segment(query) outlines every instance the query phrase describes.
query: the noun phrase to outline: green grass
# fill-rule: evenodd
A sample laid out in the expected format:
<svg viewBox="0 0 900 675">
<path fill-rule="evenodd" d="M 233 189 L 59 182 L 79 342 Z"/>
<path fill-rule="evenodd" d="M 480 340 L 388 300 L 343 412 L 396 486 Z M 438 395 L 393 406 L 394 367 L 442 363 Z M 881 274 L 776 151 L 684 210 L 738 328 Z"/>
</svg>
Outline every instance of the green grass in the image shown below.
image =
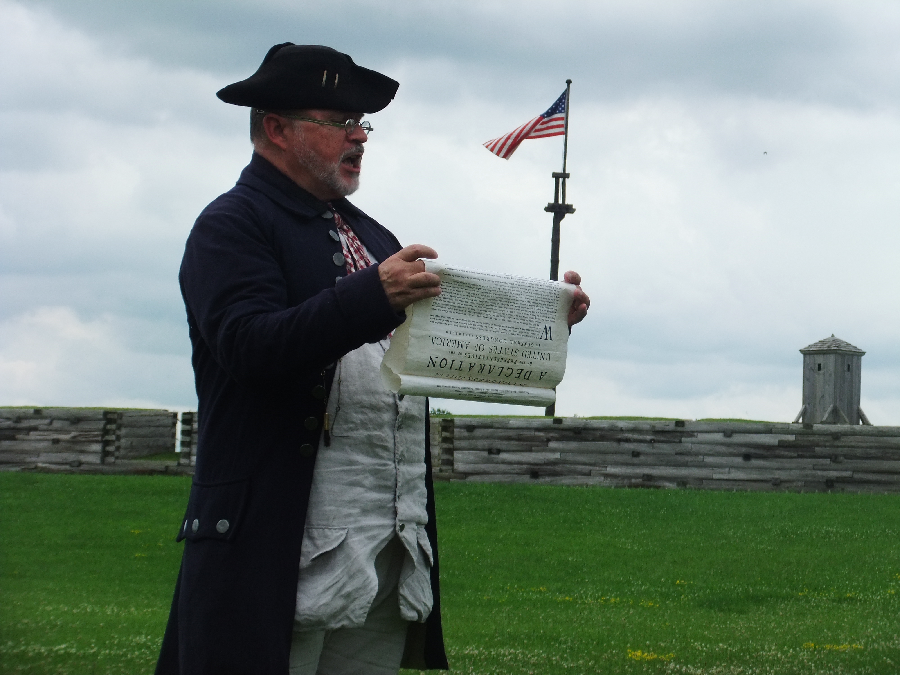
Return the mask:
<svg viewBox="0 0 900 675">
<path fill-rule="evenodd" d="M 0 650 L 0 673 L 63 674 L 82 675 L 151 673 L 165 623 L 181 553 L 181 545 L 173 542 L 189 489 L 189 479 L 176 477 L 98 476 L 0 473 Z"/>
<path fill-rule="evenodd" d="M 519 485 L 437 484 L 445 634 L 454 672 L 479 674 L 630 673 L 747 674 L 900 673 L 900 497 L 882 495 L 723 493 L 691 491 L 649 491 Z M 173 542 L 190 482 L 182 477 L 79 476 L 0 473 L 0 673 L 142 674 L 152 672 L 178 566 L 181 547 Z"/>
<path fill-rule="evenodd" d="M 892 496 L 641 491 L 523 486 L 449 485 L 439 493 L 444 592 L 452 662 L 462 673 L 900 673 L 900 518 L 900 498 Z"/>
</svg>

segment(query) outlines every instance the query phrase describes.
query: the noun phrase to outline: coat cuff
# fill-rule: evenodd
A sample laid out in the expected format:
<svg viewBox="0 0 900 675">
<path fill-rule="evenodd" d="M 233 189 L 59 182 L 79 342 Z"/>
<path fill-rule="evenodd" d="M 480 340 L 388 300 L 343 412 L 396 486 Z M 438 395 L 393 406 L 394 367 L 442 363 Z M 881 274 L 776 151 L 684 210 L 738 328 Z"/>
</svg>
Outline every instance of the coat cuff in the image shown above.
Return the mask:
<svg viewBox="0 0 900 675">
<path fill-rule="evenodd" d="M 374 342 L 383 338 L 405 321 L 406 315 L 403 311 L 397 312 L 391 307 L 381 282 L 377 264 L 353 273 L 339 280 L 334 288 L 341 311 L 353 327 L 364 335 L 366 342 Z"/>
</svg>

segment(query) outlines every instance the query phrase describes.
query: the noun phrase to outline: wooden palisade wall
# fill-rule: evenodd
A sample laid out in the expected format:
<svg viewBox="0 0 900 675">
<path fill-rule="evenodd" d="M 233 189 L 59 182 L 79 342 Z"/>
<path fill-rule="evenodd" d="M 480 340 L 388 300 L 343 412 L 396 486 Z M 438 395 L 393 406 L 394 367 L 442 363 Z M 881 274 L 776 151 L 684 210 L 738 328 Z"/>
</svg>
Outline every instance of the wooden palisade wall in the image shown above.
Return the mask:
<svg viewBox="0 0 900 675">
<path fill-rule="evenodd" d="M 537 419 L 493 418 L 441 419 L 441 453 L 436 479 L 667 488 L 688 487 L 704 489 L 881 492 L 900 492 L 900 427 L 673 421 L 612 421 L 575 418 Z"/>
<path fill-rule="evenodd" d="M 156 454 L 175 452 L 175 442 L 177 413 L 163 410 L 131 410 L 118 412 L 119 424 L 117 439 L 117 459 L 136 459 Z"/>
<path fill-rule="evenodd" d="M 687 487 L 704 489 L 882 492 L 900 492 L 900 427 L 673 421 L 613 421 L 576 418 L 432 418 L 432 455 L 435 479 L 666 488 Z M 125 464 L 147 456 L 180 450 L 178 464 L 190 471 L 196 456 L 197 413 L 182 412 L 180 435 L 176 442 L 176 414 L 168 411 L 124 411 L 75 408 L 0 408 L 0 465 L 50 465 L 66 467 Z"/>
<path fill-rule="evenodd" d="M 0 408 L 0 463 L 9 464 L 53 463 L 77 466 L 83 464 L 100 464 L 106 461 L 114 461 L 117 420 L 115 414 L 109 415 L 106 411 L 82 409 L 38 409 Z"/>
<path fill-rule="evenodd" d="M 179 465 L 188 466 L 193 466 L 196 462 L 196 450 L 198 435 L 198 418 L 196 412 L 183 412 L 181 415 L 181 424 L 179 444 Z"/>
<path fill-rule="evenodd" d="M 152 455 L 174 452 L 177 413 L 161 410 L 122 411 L 81 408 L 0 408 L 0 464 L 46 464 L 71 466 L 113 464 L 119 459 L 136 459 Z"/>
</svg>

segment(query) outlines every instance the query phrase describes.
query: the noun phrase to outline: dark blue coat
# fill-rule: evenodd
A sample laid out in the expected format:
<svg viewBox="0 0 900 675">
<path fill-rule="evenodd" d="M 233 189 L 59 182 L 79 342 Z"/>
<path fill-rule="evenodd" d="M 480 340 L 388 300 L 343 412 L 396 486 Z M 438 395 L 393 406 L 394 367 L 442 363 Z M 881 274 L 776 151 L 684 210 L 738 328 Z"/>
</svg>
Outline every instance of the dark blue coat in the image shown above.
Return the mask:
<svg viewBox="0 0 900 675">
<path fill-rule="evenodd" d="M 185 540 L 182 563 L 156 673 L 160 675 L 287 675 L 302 536 L 321 425 L 336 359 L 363 344 L 382 339 L 405 319 L 390 307 L 375 265 L 346 277 L 340 245 L 329 233 L 335 226 L 326 205 L 305 192 L 262 157 L 255 154 L 234 188 L 211 203 L 198 218 L 188 239 L 179 277 L 187 312 L 199 406 L 199 435 L 196 470 L 179 540 Z M 434 503 L 429 454 L 426 450 L 429 523 L 427 529 L 435 555 L 432 578 L 435 606 L 426 624 L 410 624 L 405 667 L 447 668 L 441 629 Z M 332 204 L 379 262 L 402 246 L 390 232 L 343 199 Z"/>
</svg>

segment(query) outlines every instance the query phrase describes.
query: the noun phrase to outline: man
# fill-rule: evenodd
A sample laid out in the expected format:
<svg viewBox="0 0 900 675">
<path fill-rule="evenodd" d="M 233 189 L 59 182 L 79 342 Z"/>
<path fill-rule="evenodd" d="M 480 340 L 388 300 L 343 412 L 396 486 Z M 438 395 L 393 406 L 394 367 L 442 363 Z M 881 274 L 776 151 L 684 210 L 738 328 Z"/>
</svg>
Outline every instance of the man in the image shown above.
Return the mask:
<svg viewBox="0 0 900 675">
<path fill-rule="evenodd" d="M 436 251 L 420 244 L 403 248 L 392 234 L 344 199 L 357 188 L 369 125 L 361 116 L 386 108 L 400 85 L 386 76 L 356 65 L 350 57 L 328 48 L 285 43 L 271 48 L 254 76 L 218 91 L 221 100 L 250 108 L 254 155 L 234 188 L 211 203 L 199 216 L 188 240 L 179 278 L 187 311 L 199 405 L 200 428 L 195 476 L 179 539 L 185 540 L 184 554 L 156 673 L 163 675 L 396 673 L 399 667 L 447 668 L 441 628 L 437 544 L 428 442 L 427 400 L 395 396 L 382 387 L 377 369 L 389 335 L 405 319 L 404 307 L 440 293 L 438 276 L 425 272 L 421 258 L 436 258 Z M 570 324 L 583 319 L 589 300 L 580 293 L 570 313 Z"/>
</svg>

